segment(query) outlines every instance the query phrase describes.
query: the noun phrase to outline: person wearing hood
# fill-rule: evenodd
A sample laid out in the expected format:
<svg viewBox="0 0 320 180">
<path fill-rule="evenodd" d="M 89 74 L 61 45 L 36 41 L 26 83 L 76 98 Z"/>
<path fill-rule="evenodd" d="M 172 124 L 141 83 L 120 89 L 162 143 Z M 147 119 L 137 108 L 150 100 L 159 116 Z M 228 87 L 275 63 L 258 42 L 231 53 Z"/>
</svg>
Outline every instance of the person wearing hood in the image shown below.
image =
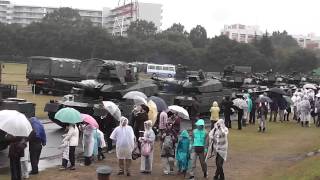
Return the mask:
<svg viewBox="0 0 320 180">
<path fill-rule="evenodd" d="M 33 130 L 30 134 L 29 137 L 29 152 L 30 156 L 31 170 L 30 174 L 38 174 L 38 165 L 42 149 L 42 147 L 46 145 L 46 134 L 43 126 L 41 122 L 35 117 L 31 117 L 30 120 Z"/>
<path fill-rule="evenodd" d="M 112 140 L 116 141 L 116 151 L 117 157 L 119 161 L 119 165 L 120 171 L 119 169 L 118 175 L 124 175 L 124 171 L 126 168 L 127 176 L 131 176 L 130 171 L 131 161 L 132 157 L 132 153 L 134 149 L 135 136 L 132 128 L 128 123 L 128 119 L 122 116 L 120 119 L 120 123 L 118 127 L 116 127 L 110 136 Z"/>
<path fill-rule="evenodd" d="M 82 128 L 83 130 L 83 136 L 82 140 L 84 160 L 84 164 L 85 166 L 89 166 L 91 163 L 91 159 L 93 155 L 97 155 L 97 149 L 95 149 L 95 140 L 94 135 L 96 132 L 96 128 L 95 128 L 91 125 L 85 122 Z"/>
<path fill-rule="evenodd" d="M 253 109 L 253 103 L 251 97 L 251 96 L 252 95 L 248 94 L 244 97 L 246 97 L 247 109 L 246 116 L 246 120 L 249 121 L 250 125 L 251 124 L 250 117 L 250 115 Z"/>
<path fill-rule="evenodd" d="M 298 111 L 300 112 L 301 126 L 304 127 L 304 126 L 308 127 L 309 125 L 309 119 L 310 115 L 311 107 L 308 96 L 304 96 L 302 100 L 299 104 L 298 109 L 299 107 Z"/>
<path fill-rule="evenodd" d="M 152 170 L 153 158 L 154 147 L 155 135 L 154 131 L 152 129 L 152 122 L 153 121 L 149 120 L 145 122 L 144 121 L 144 125 L 145 129 L 143 137 L 140 137 L 139 140 L 141 143 L 142 154 L 141 159 L 141 164 L 140 169 L 141 173 L 143 173 L 150 174 Z"/>
<path fill-rule="evenodd" d="M 219 117 L 220 108 L 219 107 L 217 101 L 214 101 L 211 108 L 210 109 L 211 114 L 210 118 L 211 124 L 211 129 L 213 129 L 215 123 L 218 121 Z"/>
<path fill-rule="evenodd" d="M 183 173 L 184 175 L 185 176 L 189 166 L 190 152 L 190 142 L 189 135 L 187 131 L 188 130 L 183 130 L 180 135 L 180 137 L 178 141 L 177 149 L 176 154 L 176 158 L 178 170 L 179 173 Z"/>
<path fill-rule="evenodd" d="M 297 120 L 297 105 L 300 100 L 300 97 L 298 96 L 298 92 L 295 92 L 291 98 L 291 99 L 293 103 L 293 120 Z"/>
<path fill-rule="evenodd" d="M 226 161 L 228 148 L 228 137 L 227 139 L 228 132 L 229 132 L 227 127 L 225 127 L 223 119 L 219 119 L 215 126 L 209 133 L 210 144 L 212 152 L 215 153 L 216 157 L 216 170 L 214 178 L 214 180 L 225 180 L 223 168 L 224 161 Z M 208 153 L 207 156 L 209 155 Z"/>
<path fill-rule="evenodd" d="M 192 141 L 192 153 L 191 155 L 192 167 L 190 171 L 190 178 L 188 179 L 194 179 L 194 173 L 196 169 L 196 163 L 198 156 L 200 161 L 200 162 L 203 173 L 204 178 L 207 178 L 207 165 L 205 161 L 205 155 L 207 152 L 207 133 L 204 127 L 205 125 L 205 123 L 203 119 L 199 119 L 196 123 L 197 128 L 193 130 Z"/>
<path fill-rule="evenodd" d="M 165 175 L 172 174 L 174 171 L 174 166 L 175 148 L 176 147 L 175 145 L 177 141 L 178 138 L 176 132 L 173 128 L 173 123 L 170 121 L 168 121 L 166 126 L 166 130 L 163 133 L 161 137 L 161 150 L 160 152 L 163 169 L 163 171 Z"/>
</svg>

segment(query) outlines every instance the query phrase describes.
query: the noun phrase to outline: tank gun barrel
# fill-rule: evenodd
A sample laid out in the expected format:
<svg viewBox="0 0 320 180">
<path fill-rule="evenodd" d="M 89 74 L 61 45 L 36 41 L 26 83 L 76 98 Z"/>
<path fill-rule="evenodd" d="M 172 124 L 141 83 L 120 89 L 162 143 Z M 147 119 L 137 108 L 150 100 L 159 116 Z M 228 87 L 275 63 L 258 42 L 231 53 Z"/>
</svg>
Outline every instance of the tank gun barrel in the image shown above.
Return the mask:
<svg viewBox="0 0 320 180">
<path fill-rule="evenodd" d="M 183 81 L 174 80 L 170 80 L 162 78 L 154 77 L 151 78 L 151 79 L 157 82 L 164 83 L 172 85 L 182 85 L 181 82 Z"/>
<path fill-rule="evenodd" d="M 80 82 L 66 80 L 58 78 L 53 78 L 52 80 L 56 83 L 64 84 L 70 86 L 78 88 L 89 89 L 93 89 L 87 85 L 84 84 Z"/>
</svg>

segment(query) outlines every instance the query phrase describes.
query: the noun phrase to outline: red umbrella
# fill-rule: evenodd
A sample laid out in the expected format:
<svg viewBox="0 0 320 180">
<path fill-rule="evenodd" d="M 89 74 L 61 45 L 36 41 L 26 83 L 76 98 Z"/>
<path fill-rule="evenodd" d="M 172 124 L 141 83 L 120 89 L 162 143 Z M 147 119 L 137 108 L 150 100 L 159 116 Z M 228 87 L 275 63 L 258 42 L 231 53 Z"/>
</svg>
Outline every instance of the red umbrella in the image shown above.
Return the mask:
<svg viewBox="0 0 320 180">
<path fill-rule="evenodd" d="M 81 114 L 81 117 L 83 121 L 93 126 L 94 127 L 99 128 L 99 126 L 96 120 L 91 116 L 87 114 Z"/>
</svg>

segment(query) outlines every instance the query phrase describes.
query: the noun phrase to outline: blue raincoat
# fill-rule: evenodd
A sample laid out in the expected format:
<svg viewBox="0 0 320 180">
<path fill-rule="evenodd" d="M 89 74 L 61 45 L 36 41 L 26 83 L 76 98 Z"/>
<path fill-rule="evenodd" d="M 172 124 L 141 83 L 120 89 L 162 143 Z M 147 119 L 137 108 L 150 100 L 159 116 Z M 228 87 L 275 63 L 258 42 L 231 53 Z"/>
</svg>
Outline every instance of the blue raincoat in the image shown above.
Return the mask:
<svg viewBox="0 0 320 180">
<path fill-rule="evenodd" d="M 188 169 L 190 156 L 190 141 L 188 132 L 185 130 L 183 130 L 180 135 L 180 137 L 178 143 L 176 155 L 177 164 L 179 172 L 180 171 L 185 171 Z"/>
</svg>

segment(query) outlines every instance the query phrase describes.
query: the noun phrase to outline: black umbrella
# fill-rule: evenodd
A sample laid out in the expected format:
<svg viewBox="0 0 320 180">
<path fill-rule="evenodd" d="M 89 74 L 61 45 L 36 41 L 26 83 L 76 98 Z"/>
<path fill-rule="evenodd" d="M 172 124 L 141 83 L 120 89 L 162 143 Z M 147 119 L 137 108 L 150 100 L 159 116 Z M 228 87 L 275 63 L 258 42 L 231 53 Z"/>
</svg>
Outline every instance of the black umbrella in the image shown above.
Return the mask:
<svg viewBox="0 0 320 180">
<path fill-rule="evenodd" d="M 156 104 L 157 108 L 157 109 L 159 112 L 164 111 L 168 109 L 168 107 L 166 103 L 162 98 L 154 96 L 152 96 L 148 99 L 151 100 Z"/>
<path fill-rule="evenodd" d="M 268 91 L 271 92 L 282 95 L 286 95 L 287 94 L 284 90 L 280 88 L 275 87 L 273 88 L 272 88 Z"/>
<path fill-rule="evenodd" d="M 263 97 L 260 97 L 256 99 L 256 103 L 262 103 L 266 102 L 271 103 L 272 102 L 271 98 L 270 98 L 266 96 L 261 96 Z"/>
</svg>

